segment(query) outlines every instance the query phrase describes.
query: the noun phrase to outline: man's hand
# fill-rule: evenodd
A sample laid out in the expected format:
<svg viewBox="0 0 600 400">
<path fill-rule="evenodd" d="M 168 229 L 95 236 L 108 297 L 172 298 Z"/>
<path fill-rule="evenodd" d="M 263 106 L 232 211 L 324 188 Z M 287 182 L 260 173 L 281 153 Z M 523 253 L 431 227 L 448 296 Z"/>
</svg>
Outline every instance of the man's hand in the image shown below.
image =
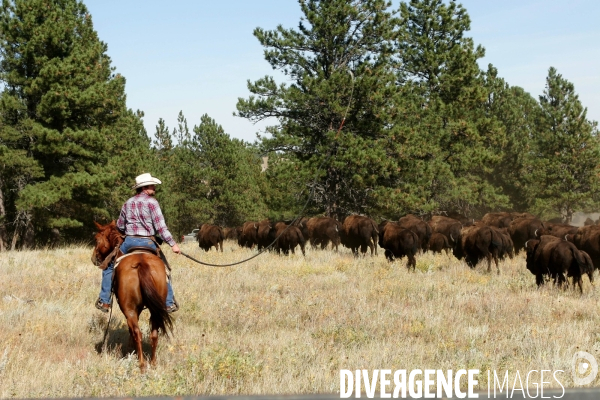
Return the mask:
<svg viewBox="0 0 600 400">
<path fill-rule="evenodd" d="M 174 244 L 176 245 L 172 246 L 172 251 L 177 254 L 180 254 L 181 252 L 180 248 L 179 248 L 178 244 Z"/>
</svg>

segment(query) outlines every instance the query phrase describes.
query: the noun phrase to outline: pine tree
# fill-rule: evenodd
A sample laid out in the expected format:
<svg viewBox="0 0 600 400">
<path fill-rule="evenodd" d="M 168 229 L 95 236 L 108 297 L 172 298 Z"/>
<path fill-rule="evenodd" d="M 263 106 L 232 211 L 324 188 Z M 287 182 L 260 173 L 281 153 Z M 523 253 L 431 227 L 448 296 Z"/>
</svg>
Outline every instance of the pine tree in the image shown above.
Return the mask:
<svg viewBox="0 0 600 400">
<path fill-rule="evenodd" d="M 125 79 L 114 71 L 106 54 L 107 45 L 99 40 L 86 7 L 78 0 L 4 0 L 0 14 L 0 79 L 4 84 L 2 108 L 3 123 L 13 128 L 18 134 L 16 150 L 23 150 L 31 160 L 29 164 L 39 169 L 40 173 L 21 175 L 21 187 L 17 187 L 16 208 L 26 222 L 22 230 L 25 245 L 33 245 L 34 234 L 41 238 L 61 230 L 78 238 L 92 226 L 92 219 L 106 219 L 110 217 L 111 192 L 116 185 L 137 172 L 123 169 L 116 159 L 124 161 L 133 155 L 126 150 L 148 141 L 139 120 L 140 115 L 126 109 L 124 88 Z"/>
<path fill-rule="evenodd" d="M 175 130 L 171 131 L 162 118 L 160 117 L 153 136 L 151 152 L 152 152 L 152 161 L 143 172 L 150 173 L 162 181 L 161 185 L 157 187 L 156 197 L 160 204 L 166 222 L 172 234 L 179 238 L 182 229 L 178 224 L 178 218 L 177 205 L 179 198 L 176 189 L 176 170 L 175 152 L 176 144 L 174 138 Z"/>
<path fill-rule="evenodd" d="M 500 150 L 502 158 L 495 166 L 488 178 L 490 182 L 508 196 L 513 210 L 522 212 L 529 211 L 529 201 L 526 189 L 527 182 L 525 166 L 528 153 L 531 147 L 531 141 L 537 128 L 537 121 L 539 121 L 540 105 L 531 95 L 519 87 L 511 86 L 498 76 L 498 71 L 490 64 L 485 76 L 485 85 L 488 92 L 486 104 L 486 109 L 492 117 L 499 121 L 504 133 L 505 141 Z"/>
<path fill-rule="evenodd" d="M 381 0 L 361 0 L 350 2 L 343 0 L 300 0 L 300 6 L 304 15 L 297 29 L 286 29 L 281 26 L 270 32 L 258 27 L 253 33 L 265 48 L 265 58 L 271 66 L 289 77 L 291 84 L 279 84 L 269 76 L 247 85 L 252 95 L 247 99 L 239 99 L 237 106 L 239 116 L 255 121 L 276 118 L 278 124 L 267 130 L 272 137 L 262 137 L 261 153 L 277 152 L 304 172 L 287 171 L 296 176 L 313 177 L 317 170 L 321 171 L 316 182 L 315 191 L 321 195 L 316 200 L 315 209 L 337 217 L 356 212 L 367 213 L 373 204 L 375 188 L 395 169 L 394 161 L 386 156 L 387 131 L 394 114 L 393 99 L 396 95 L 395 74 L 392 68 L 393 15 L 387 11 L 391 3 Z M 312 180 L 297 183 L 304 188 L 312 184 Z"/>
<path fill-rule="evenodd" d="M 263 195 L 265 184 L 261 172 L 260 160 L 255 151 L 242 141 L 231 139 L 217 123 L 207 115 L 203 115 L 199 124 L 189 130 L 187 121 L 181 111 L 178 117 L 178 126 L 171 132 L 162 119 L 159 120 L 154 137 L 153 148 L 154 156 L 153 173 L 164 182 L 157 191 L 157 197 L 170 230 L 175 236 L 179 237 L 204 223 L 212 223 L 224 226 L 236 226 L 249 219 L 260 219 L 266 217 L 266 209 Z"/>
<path fill-rule="evenodd" d="M 488 209 L 508 206 L 508 198 L 486 178 L 501 159 L 500 151 L 505 139 L 499 122 L 490 116 L 485 107 L 487 95 L 483 76 L 476 61 L 484 55 L 484 49 L 480 46 L 475 47 L 472 39 L 464 35 L 470 28 L 470 19 L 465 9 L 451 0 L 447 6 L 440 0 L 412 0 L 401 4 L 398 24 L 397 57 L 400 61 L 397 70 L 400 98 L 397 104 L 399 111 L 393 125 L 389 156 L 397 160 L 399 173 L 393 175 L 379 197 L 385 212 L 429 212 L 435 210 L 458 210 L 466 214 L 476 214 Z"/>
<path fill-rule="evenodd" d="M 528 192 L 533 210 L 546 217 L 558 214 L 569 223 L 574 212 L 578 210 L 589 211 L 597 206 L 594 196 L 600 188 L 598 160 L 600 156 L 597 123 L 587 119 L 587 109 L 583 107 L 575 91 L 574 85 L 562 77 L 552 66 L 546 79 L 546 87 L 540 99 L 541 113 L 527 162 L 528 180 Z"/>
<path fill-rule="evenodd" d="M 170 164 L 170 180 L 169 185 L 170 191 L 165 193 L 165 197 L 169 197 L 169 202 L 172 208 L 172 226 L 179 237 L 197 227 L 200 223 L 207 222 L 207 202 L 203 188 L 203 179 L 204 173 L 197 148 L 183 113 L 180 111 L 177 120 L 178 124 L 172 135 L 176 144 L 173 148 Z"/>
<path fill-rule="evenodd" d="M 14 99 L 7 98 L 3 93 L 0 97 L 0 230 L 0 252 L 9 248 L 14 249 L 19 238 L 19 233 L 26 227 L 28 214 L 16 209 L 15 204 L 17 194 L 21 192 L 27 183 L 43 176 L 43 170 L 32 156 L 28 139 L 22 135 L 18 116 L 22 111 L 17 103 L 13 107 L 6 103 Z M 8 238 L 12 238 L 10 245 Z"/>
<path fill-rule="evenodd" d="M 193 141 L 201 170 L 201 181 L 203 189 L 196 190 L 203 194 L 208 201 L 208 207 L 205 211 L 210 222 L 225 226 L 241 225 L 244 221 L 261 219 L 266 216 L 266 208 L 261 189 L 264 189 L 264 179 L 261 173 L 261 159 L 256 152 L 245 143 L 237 139 L 232 139 L 224 132 L 223 128 L 207 115 L 202 115 L 200 124 L 194 127 Z"/>
</svg>

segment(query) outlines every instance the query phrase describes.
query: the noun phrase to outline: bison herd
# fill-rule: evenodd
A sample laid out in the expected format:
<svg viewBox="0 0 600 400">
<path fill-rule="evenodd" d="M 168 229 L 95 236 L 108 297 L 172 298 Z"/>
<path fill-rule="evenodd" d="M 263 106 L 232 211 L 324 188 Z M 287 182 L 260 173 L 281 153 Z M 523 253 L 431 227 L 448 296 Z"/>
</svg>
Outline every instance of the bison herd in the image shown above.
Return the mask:
<svg viewBox="0 0 600 400">
<path fill-rule="evenodd" d="M 346 217 L 342 223 L 330 217 L 315 217 L 286 222 L 250 221 L 236 228 L 224 228 L 208 224 L 201 225 L 197 235 L 198 246 L 207 251 L 212 247 L 222 252 L 224 239 L 236 240 L 241 247 L 273 250 L 287 255 L 298 247 L 305 254 L 306 240 L 312 247 L 324 249 L 330 244 L 337 251 L 340 244 L 351 249 L 354 255 L 366 254 L 368 248 L 371 255 L 377 255 L 378 246 L 384 249 L 384 255 L 390 261 L 407 257 L 407 267 L 414 270 L 416 266 L 416 256 L 426 251 L 451 253 L 459 260 L 464 259 L 469 267 L 473 268 L 484 259 L 490 272 L 493 262 L 499 274 L 499 261 L 507 257 L 513 258 L 520 250 L 526 250 L 526 267 L 534 275 L 538 286 L 551 279 L 558 287 L 568 283 L 567 278 L 571 277 L 573 282 L 582 292 L 582 276 L 587 275 L 592 283 L 594 269 L 600 269 L 600 224 L 587 224 L 582 228 L 541 220 L 528 213 L 497 212 L 486 214 L 480 221 L 470 220 L 458 214 L 432 216 L 428 221 L 413 215 L 407 215 L 396 221 L 385 220 L 378 224 L 367 216 L 353 215 Z"/>
</svg>

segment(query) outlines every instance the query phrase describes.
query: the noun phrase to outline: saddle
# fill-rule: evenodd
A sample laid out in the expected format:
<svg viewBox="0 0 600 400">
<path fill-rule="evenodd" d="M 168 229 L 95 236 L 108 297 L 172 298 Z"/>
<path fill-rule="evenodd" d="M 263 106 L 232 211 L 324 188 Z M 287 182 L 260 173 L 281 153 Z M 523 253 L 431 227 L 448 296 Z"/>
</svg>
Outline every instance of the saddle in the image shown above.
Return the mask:
<svg viewBox="0 0 600 400">
<path fill-rule="evenodd" d="M 170 275 L 171 268 L 165 256 L 155 238 L 151 236 L 151 239 L 156 243 L 156 249 L 152 249 L 147 247 L 141 246 L 134 246 L 129 248 L 127 253 L 123 254 L 120 249 L 121 245 L 120 242 L 99 267 L 99 268 L 103 270 L 107 268 L 110 263 L 114 260 L 115 262 L 114 268 L 118 268 L 117 267 L 121 260 L 130 255 L 135 254 L 150 254 L 158 256 L 163 262 L 166 268 L 167 274 L 169 277 Z"/>
<path fill-rule="evenodd" d="M 127 254 L 138 253 L 143 252 L 159 256 L 160 249 L 158 247 L 157 250 L 153 250 L 149 248 L 141 246 L 136 246 L 138 247 L 130 247 L 128 252 L 127 253 Z"/>
</svg>

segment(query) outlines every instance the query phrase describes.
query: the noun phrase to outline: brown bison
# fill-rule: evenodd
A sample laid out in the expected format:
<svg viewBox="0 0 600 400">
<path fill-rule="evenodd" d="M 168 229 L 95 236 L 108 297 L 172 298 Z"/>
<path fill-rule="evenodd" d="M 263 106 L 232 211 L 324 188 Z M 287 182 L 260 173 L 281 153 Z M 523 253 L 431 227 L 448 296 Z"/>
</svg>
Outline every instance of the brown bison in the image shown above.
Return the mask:
<svg viewBox="0 0 600 400">
<path fill-rule="evenodd" d="M 285 255 L 289 255 L 290 250 L 295 255 L 295 247 L 300 246 L 303 255 L 305 255 L 305 240 L 300 229 L 296 226 L 290 226 L 283 222 L 278 222 L 271 228 L 270 237 L 272 241 L 276 240 L 275 245 L 275 249 L 279 255 L 282 250 Z"/>
<path fill-rule="evenodd" d="M 458 239 L 460 236 L 463 225 L 456 219 L 443 216 L 433 216 L 428 223 L 432 230 L 432 238 L 434 233 L 443 234 L 447 239 L 452 248 L 456 244 Z M 433 242 L 431 238 L 429 243 Z"/>
<path fill-rule="evenodd" d="M 431 236 L 429 241 L 428 246 L 429 251 L 436 253 L 441 253 L 444 249 L 447 255 L 453 247 L 446 235 L 437 232 L 433 232 Z M 458 239 L 460 237 L 460 233 L 456 238 L 454 239 Z"/>
<path fill-rule="evenodd" d="M 526 266 L 529 271 L 536 276 L 536 284 L 539 286 L 544 283 L 544 275 L 553 279 L 554 283 L 561 287 L 563 283 L 567 283 L 567 278 L 572 277 L 573 285 L 577 284 L 581 293 L 583 292 L 582 285 L 582 275 L 587 274 L 591 282 L 593 282 L 593 265 L 587 253 L 580 251 L 573 243 L 548 235 L 544 235 L 538 240 L 532 240 L 528 241 L 526 249 L 527 253 Z"/>
<path fill-rule="evenodd" d="M 342 228 L 342 224 L 330 217 L 313 217 L 304 222 L 306 226 L 308 235 L 305 239 L 309 240 L 313 249 L 320 245 L 321 249 L 325 249 L 330 242 L 332 243 L 332 247 L 337 251 L 340 243 L 340 231 Z"/>
<path fill-rule="evenodd" d="M 531 214 L 527 213 L 511 212 L 491 212 L 486 214 L 485 214 L 481 220 L 482 223 L 489 226 L 494 226 L 500 228 L 508 228 L 513 220 L 521 218 L 535 218 L 535 216 Z"/>
<path fill-rule="evenodd" d="M 219 226 L 210 224 L 202 224 L 199 228 L 196 238 L 198 242 L 201 249 L 202 249 L 208 252 L 213 245 L 218 252 L 220 246 L 221 253 L 223 250 L 223 243 L 224 237 L 222 229 Z"/>
<path fill-rule="evenodd" d="M 378 234 L 379 240 L 379 244 L 385 251 L 384 253 L 386 257 L 390 262 L 397 258 L 401 258 L 405 256 L 408 258 L 407 267 L 410 271 L 411 265 L 414 272 L 416 265 L 416 260 L 415 256 L 419 249 L 420 241 L 416 233 L 408 229 L 402 228 L 398 223 L 394 222 L 384 221 L 380 226 L 381 229 Z"/>
<path fill-rule="evenodd" d="M 303 236 L 305 240 L 309 240 L 310 238 L 307 225 L 309 218 L 305 217 L 302 218 L 293 223 L 293 225 L 298 227 L 303 235 Z"/>
<path fill-rule="evenodd" d="M 462 225 L 462 226 L 467 227 L 473 225 L 475 222 L 475 220 L 471 218 L 468 218 L 464 215 L 456 211 L 451 211 L 447 212 L 444 212 L 445 216 L 459 221 Z"/>
<path fill-rule="evenodd" d="M 242 247 L 253 248 L 257 243 L 257 233 L 258 223 L 254 221 L 250 221 L 244 223 L 241 228 L 237 228 L 238 238 L 238 245 Z"/>
<path fill-rule="evenodd" d="M 589 217 L 587 217 L 584 223 L 584 226 L 594 225 L 597 223 L 594 220 Z"/>
<path fill-rule="evenodd" d="M 504 259 L 507 255 L 511 259 L 513 258 L 515 253 L 514 249 L 514 245 L 512 240 L 506 228 L 502 228 L 490 227 L 490 229 L 494 230 L 502 240 L 502 246 L 498 250 L 498 255 L 499 259 Z"/>
<path fill-rule="evenodd" d="M 365 254 L 368 247 L 371 251 L 371 255 L 377 254 L 378 230 L 374 221 L 368 217 L 356 215 L 352 215 L 345 218 L 340 231 L 340 240 L 342 245 L 351 249 L 354 255 L 357 256 L 359 247 L 363 254 Z"/>
<path fill-rule="evenodd" d="M 566 235 L 566 239 L 574 244 L 579 249 L 586 252 L 590 257 L 596 270 L 600 268 L 600 226 L 596 225 L 591 225 L 578 228 L 576 232 L 573 234 Z"/>
<path fill-rule="evenodd" d="M 400 218 L 398 222 L 399 226 L 412 231 L 418 235 L 419 239 L 419 248 L 423 250 L 423 251 L 427 250 L 432 231 L 431 227 L 421 219 L 411 214 L 405 216 Z"/>
<path fill-rule="evenodd" d="M 577 227 L 566 224 L 560 224 L 545 222 L 542 229 L 538 233 L 538 235 L 551 235 L 557 237 L 561 239 L 565 239 L 565 236 L 569 234 L 575 234 L 579 228 Z"/>
<path fill-rule="evenodd" d="M 513 220 L 513 216 L 508 212 L 492 212 L 485 214 L 482 218 L 480 222 L 488 226 L 492 226 L 500 228 L 509 227 L 512 220 Z"/>
<path fill-rule="evenodd" d="M 257 232 L 256 239 L 257 247 L 259 251 L 267 247 L 272 244 L 274 240 L 270 233 L 274 226 L 269 219 L 261 220 L 257 225 Z"/>
<path fill-rule="evenodd" d="M 515 251 L 516 252 L 524 248 L 527 241 L 533 239 L 539 239 L 544 227 L 544 223 L 540 220 L 536 218 L 520 218 L 512 220 L 508 228 L 508 232 L 513 242 Z"/>
<path fill-rule="evenodd" d="M 476 225 L 465 228 L 461 231 L 461 238 L 453 249 L 453 253 L 456 258 L 460 260 L 464 258 L 467 264 L 470 268 L 474 268 L 481 259 L 487 259 L 488 263 L 488 272 L 491 271 L 491 261 L 494 260 L 496 264 L 498 275 L 500 272 L 498 262 L 498 256 L 503 244 L 503 239 L 496 231 L 485 225 Z"/>
</svg>

